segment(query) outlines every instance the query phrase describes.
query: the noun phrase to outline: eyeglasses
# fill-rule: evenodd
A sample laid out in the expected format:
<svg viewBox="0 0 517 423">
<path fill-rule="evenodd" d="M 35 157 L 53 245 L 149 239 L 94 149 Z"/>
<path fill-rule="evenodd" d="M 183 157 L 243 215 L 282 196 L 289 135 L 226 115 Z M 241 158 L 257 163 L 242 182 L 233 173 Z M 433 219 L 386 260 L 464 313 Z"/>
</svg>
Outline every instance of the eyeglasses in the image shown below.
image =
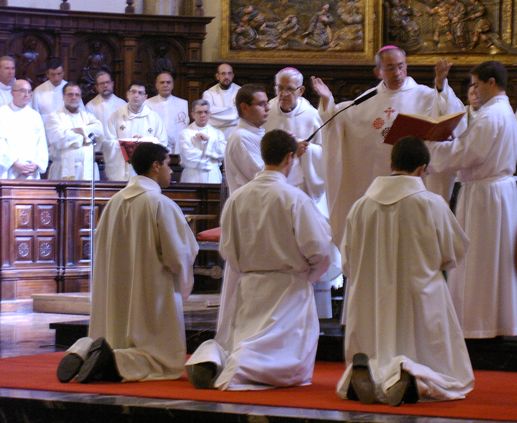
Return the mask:
<svg viewBox="0 0 517 423">
<path fill-rule="evenodd" d="M 257 106 L 262 108 L 266 108 L 268 106 L 268 102 L 267 101 L 264 101 L 256 103 L 251 103 L 251 106 Z"/>
<path fill-rule="evenodd" d="M 23 94 L 30 95 L 32 94 L 32 90 L 30 89 L 13 89 L 12 92 L 19 92 Z"/>
<path fill-rule="evenodd" d="M 284 87 L 276 85 L 275 88 L 278 93 L 282 93 L 293 94 L 299 89 L 303 86 L 299 86 L 295 88 L 291 87 Z"/>
<path fill-rule="evenodd" d="M 393 72 L 397 70 L 401 71 L 407 68 L 407 64 L 405 63 L 402 63 L 395 65 L 381 66 L 382 70 L 386 72 Z"/>
<path fill-rule="evenodd" d="M 128 91 L 130 93 L 128 94 L 139 95 L 145 95 L 146 93 L 146 91 L 142 90 L 138 90 L 132 89 Z"/>
</svg>

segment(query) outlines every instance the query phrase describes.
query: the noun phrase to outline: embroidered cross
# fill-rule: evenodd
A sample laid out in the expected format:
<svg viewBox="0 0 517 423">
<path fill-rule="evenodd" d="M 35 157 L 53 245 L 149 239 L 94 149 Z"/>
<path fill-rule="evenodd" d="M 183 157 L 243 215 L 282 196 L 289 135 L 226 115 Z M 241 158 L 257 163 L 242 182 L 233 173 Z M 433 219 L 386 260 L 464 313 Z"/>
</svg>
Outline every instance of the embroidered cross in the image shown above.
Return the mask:
<svg viewBox="0 0 517 423">
<path fill-rule="evenodd" d="M 383 112 L 387 114 L 387 118 L 389 119 L 391 118 L 391 114 L 395 112 L 397 110 L 395 110 L 390 107 L 389 107 Z"/>
</svg>

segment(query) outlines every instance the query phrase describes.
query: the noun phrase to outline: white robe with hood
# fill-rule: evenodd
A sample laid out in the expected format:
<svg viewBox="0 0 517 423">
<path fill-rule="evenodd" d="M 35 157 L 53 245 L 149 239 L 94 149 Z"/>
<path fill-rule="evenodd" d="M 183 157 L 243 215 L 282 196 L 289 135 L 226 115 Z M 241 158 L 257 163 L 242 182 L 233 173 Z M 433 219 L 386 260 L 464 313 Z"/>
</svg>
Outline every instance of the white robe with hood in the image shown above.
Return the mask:
<svg viewBox="0 0 517 423">
<path fill-rule="evenodd" d="M 459 193 L 455 215 L 472 242 L 464 262 L 449 273 L 448 282 L 462 328 L 466 338 L 489 338 L 501 335 L 512 336 L 517 335 L 517 182 L 514 176 L 517 160 L 517 121 L 506 95 L 498 95 L 483 104 L 470 124 L 469 129 L 458 138 L 449 142 L 427 142 L 431 155 L 430 171 L 458 171 L 458 178 L 462 185 Z"/>
<path fill-rule="evenodd" d="M 92 308 L 89 335 L 92 339 L 104 336 L 114 350 L 117 368 L 124 381 L 171 379 L 178 379 L 183 374 L 186 348 L 183 308 L 183 302 L 190 294 L 193 284 L 193 264 L 199 247 L 179 206 L 161 193 L 160 186 L 153 180 L 144 176 L 133 176 L 125 188 L 113 196 L 104 210 L 97 228 L 95 238 L 95 265 L 92 292 Z"/>
<path fill-rule="evenodd" d="M 376 87 L 378 94 L 357 106 L 352 107 L 339 115 L 323 129 L 323 145 L 326 174 L 326 187 L 333 238 L 337 246 L 341 243 L 344 231 L 346 217 L 353 203 L 362 196 L 375 177 L 390 174 L 390 156 L 392 147 L 382 142 L 398 113 L 416 113 L 435 117 L 443 114 L 464 111 L 464 106 L 445 81 L 441 94 L 437 90 L 416 83 L 413 78 L 407 77 L 402 87 L 397 90 L 389 90 L 382 81 Z M 452 175 L 448 174 L 436 181 L 426 181 L 430 190 L 448 198 L 452 191 Z M 320 105 L 320 113 L 324 122 L 338 111 L 347 106 L 351 102 L 346 102 L 335 105 L 332 98 L 324 111 Z M 459 128 L 459 134 L 463 130 Z"/>
<path fill-rule="evenodd" d="M 220 251 L 229 269 L 223 284 L 216 338 L 202 344 L 187 362 L 187 366 L 206 361 L 216 362 L 219 372 L 213 386 L 222 390 L 253 390 L 292 385 L 306 385 L 311 383 L 319 332 L 319 326 L 311 283 L 319 279 L 328 267 L 330 259 L 330 227 L 307 194 L 288 184 L 284 175 L 275 171 L 263 171 L 253 180 L 230 196 L 225 205 L 222 216 Z"/>
<path fill-rule="evenodd" d="M 462 398 L 473 389 L 473 373 L 468 353 L 443 272 L 457 266 L 464 256 L 467 243 L 465 235 L 446 203 L 440 196 L 427 191 L 421 178 L 410 176 L 387 176 L 376 178 L 363 197 L 354 204 L 346 221 L 346 230 L 341 250 L 349 286 L 345 338 L 345 357 L 347 368 L 337 386 L 338 395 L 346 399 L 352 368 L 353 354 L 361 352 L 368 355 L 378 398 L 384 403 L 387 389 L 400 379 L 401 366 L 416 377 L 420 400 L 446 400 Z"/>
</svg>

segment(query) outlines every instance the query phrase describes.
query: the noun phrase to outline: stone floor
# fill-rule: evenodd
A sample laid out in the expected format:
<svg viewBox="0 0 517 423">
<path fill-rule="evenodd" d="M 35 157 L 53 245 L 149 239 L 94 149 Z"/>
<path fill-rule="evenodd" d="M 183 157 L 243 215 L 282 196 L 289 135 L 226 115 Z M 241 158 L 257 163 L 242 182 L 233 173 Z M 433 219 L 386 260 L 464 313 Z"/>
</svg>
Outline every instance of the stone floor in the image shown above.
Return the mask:
<svg viewBox="0 0 517 423">
<path fill-rule="evenodd" d="M 49 329 L 49 324 L 55 322 L 82 320 L 86 316 L 80 315 L 22 312 L 4 312 L 0 314 L 0 357 L 2 358 L 23 355 L 29 355 L 56 351 L 54 336 L 54 330 Z"/>
</svg>

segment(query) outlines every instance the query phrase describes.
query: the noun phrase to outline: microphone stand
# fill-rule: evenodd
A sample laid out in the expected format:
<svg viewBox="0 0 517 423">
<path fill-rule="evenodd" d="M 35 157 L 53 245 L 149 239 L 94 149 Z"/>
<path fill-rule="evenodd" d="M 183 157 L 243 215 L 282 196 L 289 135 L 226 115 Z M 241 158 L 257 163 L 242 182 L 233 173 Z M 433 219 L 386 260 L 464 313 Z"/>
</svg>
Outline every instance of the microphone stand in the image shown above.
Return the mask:
<svg viewBox="0 0 517 423">
<path fill-rule="evenodd" d="M 96 178 L 95 167 L 96 163 L 95 158 L 95 154 L 96 138 L 93 134 L 89 134 L 87 138 L 91 141 L 92 155 L 92 177 L 91 182 L 90 205 L 89 217 L 90 231 L 90 244 L 89 248 L 90 260 L 90 267 L 89 290 L 90 300 L 91 298 L 93 277 L 94 263 L 94 236 L 95 214 L 95 196 Z"/>
<path fill-rule="evenodd" d="M 337 112 L 333 115 L 318 128 L 313 132 L 305 142 L 310 142 L 315 135 L 325 126 L 331 121 L 338 115 L 353 106 L 358 105 L 376 95 L 377 93 L 377 89 L 374 89 L 358 97 L 351 103 L 342 109 Z"/>
</svg>

